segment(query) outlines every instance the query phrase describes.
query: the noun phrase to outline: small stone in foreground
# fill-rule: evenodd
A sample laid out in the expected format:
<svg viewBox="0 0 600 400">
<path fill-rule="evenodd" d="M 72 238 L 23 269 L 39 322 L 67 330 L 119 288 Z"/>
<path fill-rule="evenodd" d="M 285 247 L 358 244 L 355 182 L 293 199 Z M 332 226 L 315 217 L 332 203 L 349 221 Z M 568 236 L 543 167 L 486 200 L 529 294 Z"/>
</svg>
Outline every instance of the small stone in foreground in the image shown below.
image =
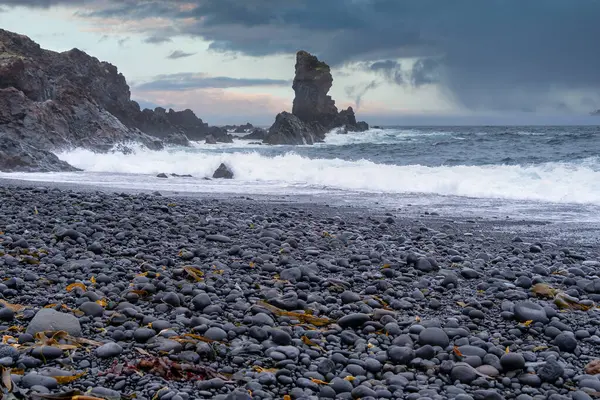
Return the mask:
<svg viewBox="0 0 600 400">
<path fill-rule="evenodd" d="M 449 339 L 446 333 L 440 328 L 435 327 L 427 328 L 420 332 L 419 337 L 419 342 L 422 346 L 428 344 L 434 346 L 439 346 L 445 349 L 449 344 Z"/>
<path fill-rule="evenodd" d="M 548 323 L 548 318 L 546 312 L 543 307 L 538 304 L 534 303 L 530 301 L 523 301 L 515 304 L 514 310 L 515 318 L 521 322 L 525 322 L 530 320 L 534 322 Z"/>
<path fill-rule="evenodd" d="M 101 358 L 108 358 L 115 357 L 121 354 L 123 350 L 123 349 L 119 344 L 112 342 L 110 342 L 103 345 L 96 349 L 96 355 Z"/>
<path fill-rule="evenodd" d="M 50 331 L 54 332 L 57 331 L 65 331 L 72 336 L 81 336 L 81 327 L 78 319 L 74 315 L 59 312 L 53 309 L 47 308 L 39 310 L 29 324 L 26 331 L 29 334 L 34 335 L 39 332 Z"/>
</svg>

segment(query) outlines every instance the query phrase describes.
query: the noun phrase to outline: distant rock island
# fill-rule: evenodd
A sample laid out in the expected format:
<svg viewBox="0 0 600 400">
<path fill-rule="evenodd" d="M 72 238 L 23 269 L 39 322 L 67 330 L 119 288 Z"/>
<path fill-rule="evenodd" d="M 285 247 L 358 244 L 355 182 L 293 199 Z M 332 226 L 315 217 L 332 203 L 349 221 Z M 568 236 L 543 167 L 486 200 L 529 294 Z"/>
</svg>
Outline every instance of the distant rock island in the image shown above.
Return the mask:
<svg viewBox="0 0 600 400">
<path fill-rule="evenodd" d="M 238 134 L 247 134 L 241 138 L 261 141 L 266 144 L 285 144 L 289 145 L 312 144 L 323 140 L 327 131 L 340 127 L 344 132 L 368 130 L 366 122 L 357 122 L 352 107 L 339 111 L 328 93 L 333 81 L 329 66 L 305 51 L 298 51 L 293 86 L 295 92 L 292 113 L 284 112 L 278 114 L 273 125 L 266 131 L 249 123 L 240 126 L 212 127 L 196 116 L 192 110 L 176 111 L 159 107 L 153 110 L 140 108 L 139 104 L 131 99 L 130 87 L 114 65 L 99 60 L 77 49 L 60 53 L 43 49 L 36 43 L 26 36 L 0 29 L 0 171 L 24 171 L 28 172 L 73 171 L 77 169 L 58 159 L 54 152 L 83 147 L 96 152 L 106 152 L 115 149 L 126 152 L 131 150 L 126 146 L 131 143 L 140 143 L 153 150 L 160 150 L 169 145 L 189 146 L 189 141 L 203 141 L 208 144 L 231 143 L 234 139 L 228 128 Z"/>
<path fill-rule="evenodd" d="M 321 61 L 315 56 L 305 51 L 299 51 L 296 56 L 295 75 L 293 86 L 295 94 L 292 113 L 284 112 L 277 115 L 275 122 L 269 129 L 264 142 L 268 144 L 288 144 L 292 145 L 313 144 L 324 140 L 325 134 L 335 128 L 342 128 L 346 131 L 364 131 L 370 129 L 366 122 L 357 122 L 352 107 L 338 112 L 335 102 L 328 93 L 333 83 L 333 79 L 329 65 Z"/>
</svg>

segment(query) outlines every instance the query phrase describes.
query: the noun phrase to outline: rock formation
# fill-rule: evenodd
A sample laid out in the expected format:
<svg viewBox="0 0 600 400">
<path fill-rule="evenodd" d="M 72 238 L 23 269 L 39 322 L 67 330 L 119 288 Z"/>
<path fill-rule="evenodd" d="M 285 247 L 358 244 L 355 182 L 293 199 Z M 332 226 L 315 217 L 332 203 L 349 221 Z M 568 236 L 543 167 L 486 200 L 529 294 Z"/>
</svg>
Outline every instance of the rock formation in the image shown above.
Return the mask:
<svg viewBox="0 0 600 400">
<path fill-rule="evenodd" d="M 218 141 L 231 141 L 231 135 L 221 128 L 210 127 L 189 110 L 177 112 L 160 108 L 153 110 L 141 110 L 138 103 L 131 100 L 130 90 L 123 75 L 113 65 L 98 60 L 77 49 L 61 53 L 45 50 L 27 37 L 0 29 L 0 141 L 6 141 L 0 152 L 0 171 L 53 171 L 74 169 L 48 152 L 76 147 L 82 147 L 104 153 L 120 143 L 139 142 L 154 150 L 162 149 L 164 144 L 188 145 L 188 140 L 202 140 L 211 133 Z"/>
<path fill-rule="evenodd" d="M 233 173 L 229 167 L 223 163 L 221 163 L 217 170 L 214 172 L 212 178 L 217 179 L 231 179 L 235 178 Z"/>
<path fill-rule="evenodd" d="M 267 134 L 267 131 L 261 128 L 254 128 L 251 133 L 248 134 L 242 137 L 242 139 L 251 140 L 264 140 Z"/>
<path fill-rule="evenodd" d="M 296 56 L 295 75 L 293 86 L 295 97 L 293 103 L 292 113 L 284 112 L 277 115 L 275 122 L 270 128 L 264 142 L 270 144 L 312 144 L 323 140 L 327 132 L 335 128 L 342 128 L 346 131 L 363 131 L 368 129 L 368 125 L 364 122 L 357 122 L 352 107 L 338 112 L 335 102 L 328 94 L 333 82 L 330 67 L 316 57 L 305 51 L 299 51 Z"/>
</svg>

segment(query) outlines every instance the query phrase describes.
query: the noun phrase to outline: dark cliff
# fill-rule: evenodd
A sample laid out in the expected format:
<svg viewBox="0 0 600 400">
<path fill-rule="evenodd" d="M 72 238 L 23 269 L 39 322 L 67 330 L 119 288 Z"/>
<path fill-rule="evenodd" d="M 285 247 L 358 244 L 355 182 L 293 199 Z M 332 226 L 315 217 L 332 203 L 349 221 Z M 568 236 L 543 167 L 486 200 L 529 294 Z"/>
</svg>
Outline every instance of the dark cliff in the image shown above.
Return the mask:
<svg viewBox="0 0 600 400">
<path fill-rule="evenodd" d="M 58 162 L 49 151 L 78 147 L 82 147 L 97 151 L 107 151 L 119 143 L 139 142 L 152 149 L 161 149 L 164 144 L 188 145 L 188 140 L 202 140 L 211 133 L 218 141 L 231 141 L 225 130 L 208 126 L 190 110 L 178 111 L 160 109 L 152 110 L 141 110 L 137 102 L 131 100 L 130 89 L 124 77 L 114 65 L 99 60 L 77 49 L 59 53 L 43 49 L 28 37 L 0 29 L 0 138 L 11 141 L 14 145 L 0 151 L 0 157 L 11 157 L 10 163 L 0 163 L 0 170 L 64 170 L 67 164 Z M 17 162 L 19 155 L 5 153 L 9 150 L 26 149 L 22 155 L 27 158 L 27 168 L 20 168 L 21 163 Z M 40 160 L 39 166 L 35 166 L 36 150 Z"/>
</svg>

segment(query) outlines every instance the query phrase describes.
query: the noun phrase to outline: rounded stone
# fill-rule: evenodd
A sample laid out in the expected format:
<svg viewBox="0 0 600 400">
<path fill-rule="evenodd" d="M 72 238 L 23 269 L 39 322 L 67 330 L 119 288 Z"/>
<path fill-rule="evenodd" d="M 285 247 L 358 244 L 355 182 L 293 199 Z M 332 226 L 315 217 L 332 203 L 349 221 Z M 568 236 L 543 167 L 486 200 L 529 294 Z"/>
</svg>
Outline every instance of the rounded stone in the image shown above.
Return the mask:
<svg viewBox="0 0 600 400">
<path fill-rule="evenodd" d="M 192 304 L 196 310 L 200 310 L 201 311 L 208 306 L 212 304 L 212 303 L 211 299 L 209 295 L 205 293 L 203 293 L 196 295 L 192 300 Z"/>
<path fill-rule="evenodd" d="M 388 357 L 393 363 L 403 365 L 408 365 L 415 357 L 415 353 L 412 349 L 408 347 L 396 346 L 390 346 L 387 351 Z"/>
<path fill-rule="evenodd" d="M 554 344 L 562 351 L 571 353 L 574 352 L 577 347 L 578 343 L 576 338 L 572 334 L 568 333 L 562 333 L 557 335 L 554 340 Z"/>
<path fill-rule="evenodd" d="M 10 308 L 4 307 L 2 308 L 0 308 L 0 321 L 4 321 L 8 322 L 13 320 L 15 315 L 14 310 L 13 312 Z"/>
<path fill-rule="evenodd" d="M 338 320 L 338 325 L 343 328 L 351 328 L 349 327 L 356 328 L 362 326 L 365 322 L 371 321 L 369 315 L 361 313 L 355 313 L 353 314 L 346 315 Z"/>
<path fill-rule="evenodd" d="M 173 307 L 179 307 L 181 304 L 179 296 L 176 293 L 172 292 L 166 292 L 162 298 L 162 301 L 167 304 Z"/>
<path fill-rule="evenodd" d="M 292 339 L 290 335 L 286 332 L 282 330 L 278 329 L 272 329 L 270 333 L 271 333 L 271 337 L 274 343 L 278 344 L 279 345 L 285 345 L 283 346 L 289 345 L 292 343 Z"/>
<path fill-rule="evenodd" d="M 546 312 L 544 308 L 538 304 L 534 303 L 530 301 L 524 301 L 515 304 L 514 309 L 514 315 L 517 320 L 521 322 L 529 321 L 530 320 L 534 322 L 548 323 L 549 321 Z"/>
<path fill-rule="evenodd" d="M 123 352 L 123 348 L 118 344 L 114 342 L 110 342 L 101 346 L 96 349 L 96 355 L 100 358 L 110 358 L 118 356 Z"/>
<path fill-rule="evenodd" d="M 500 362 L 504 370 L 509 371 L 520 370 L 525 367 L 525 360 L 522 354 L 510 352 L 505 354 L 500 358 Z"/>
<path fill-rule="evenodd" d="M 36 313 L 34 317 L 30 322 L 27 328 L 26 332 L 32 335 L 34 335 L 39 332 L 43 332 L 50 331 L 54 332 L 59 331 L 65 331 L 72 336 L 81 336 L 81 328 L 79 320 L 73 314 L 62 313 L 50 308 L 43 308 Z"/>
<path fill-rule="evenodd" d="M 90 316 L 94 317 L 98 317 L 102 316 L 104 312 L 104 308 L 99 304 L 94 302 L 89 301 L 84 303 L 78 308 L 84 313 L 84 314 Z"/>
<path fill-rule="evenodd" d="M 446 348 L 449 344 L 449 339 L 447 334 L 440 328 L 435 327 L 431 327 L 425 329 L 420 332 L 419 337 L 419 344 L 424 345 L 441 346 L 439 347 Z"/>
<path fill-rule="evenodd" d="M 474 381 L 477 377 L 477 373 L 475 369 L 469 365 L 462 363 L 458 363 L 452 368 L 451 375 L 451 379 L 453 382 L 458 381 L 468 384 Z"/>
<path fill-rule="evenodd" d="M 134 331 L 133 336 L 136 342 L 140 343 L 144 343 L 153 338 L 156 334 L 155 330 L 147 328 L 139 328 Z"/>
<path fill-rule="evenodd" d="M 205 332 L 204 336 L 212 340 L 218 341 L 222 341 L 227 338 L 227 334 L 223 329 L 216 327 L 211 327 Z"/>
<path fill-rule="evenodd" d="M 353 390 L 353 386 L 351 382 L 348 381 L 338 377 L 334 377 L 329 384 L 330 387 L 338 394 L 351 392 Z"/>
</svg>

